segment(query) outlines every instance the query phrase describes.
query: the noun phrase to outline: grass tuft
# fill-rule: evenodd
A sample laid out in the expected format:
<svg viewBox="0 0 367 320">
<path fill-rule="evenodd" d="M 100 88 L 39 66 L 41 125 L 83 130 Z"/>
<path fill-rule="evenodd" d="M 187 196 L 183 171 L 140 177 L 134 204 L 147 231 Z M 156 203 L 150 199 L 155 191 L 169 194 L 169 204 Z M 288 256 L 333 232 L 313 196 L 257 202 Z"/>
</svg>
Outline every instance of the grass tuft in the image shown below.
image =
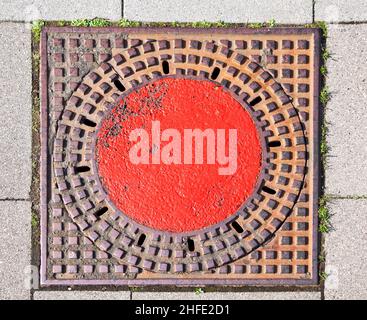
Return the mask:
<svg viewBox="0 0 367 320">
<path fill-rule="evenodd" d="M 326 64 L 327 60 L 331 57 L 331 55 L 327 48 L 322 48 L 322 59 L 324 64 Z"/>
<path fill-rule="evenodd" d="M 191 26 L 195 28 L 202 28 L 219 27 L 226 27 L 230 25 L 222 21 L 215 22 L 199 21 L 197 22 L 195 22 L 191 23 Z"/>
<path fill-rule="evenodd" d="M 330 99 L 330 94 L 329 90 L 327 86 L 324 86 L 320 92 L 320 100 L 321 104 L 325 107 L 327 103 Z"/>
<path fill-rule="evenodd" d="M 329 275 L 329 273 L 328 275 L 325 271 L 321 271 L 319 272 L 319 276 L 321 280 L 321 281 L 325 282 L 327 279 Z"/>
<path fill-rule="evenodd" d="M 317 21 L 315 22 L 310 24 L 306 24 L 305 27 L 308 28 L 320 28 L 322 33 L 322 36 L 326 39 L 328 36 L 328 32 L 327 23 L 323 21 Z"/>
<path fill-rule="evenodd" d="M 59 27 L 63 27 L 68 25 L 68 22 L 64 20 L 60 20 L 56 22 L 56 25 Z"/>
<path fill-rule="evenodd" d="M 78 27 L 107 27 L 112 25 L 112 24 L 109 20 L 101 18 L 95 18 L 93 19 L 80 19 L 72 20 L 70 23 L 71 26 Z"/>
<path fill-rule="evenodd" d="M 327 138 L 328 128 L 326 124 L 327 123 L 324 123 L 321 128 L 321 139 L 320 146 L 321 158 L 323 165 L 324 169 L 327 165 L 327 155 L 329 151 L 329 148 L 327 144 Z"/>
<path fill-rule="evenodd" d="M 118 26 L 121 27 L 138 27 L 142 25 L 142 23 L 137 21 L 133 21 L 126 19 L 121 19 L 120 21 L 119 19 Z"/>
<path fill-rule="evenodd" d="M 253 29 L 257 29 L 261 28 L 265 26 L 265 23 L 261 23 L 257 22 L 259 23 L 250 23 L 248 26 L 248 27 Z"/>
<path fill-rule="evenodd" d="M 198 22 L 193 22 L 192 25 L 192 27 L 197 28 L 208 28 L 212 26 L 212 23 L 205 21 L 196 21 Z"/>
<path fill-rule="evenodd" d="M 36 212 L 32 211 L 31 216 L 31 225 L 34 230 L 38 229 L 39 225 L 39 218 Z"/>
<path fill-rule="evenodd" d="M 326 257 L 324 253 L 320 253 L 318 257 L 320 263 L 324 263 L 326 261 Z"/>
<path fill-rule="evenodd" d="M 320 74 L 325 77 L 326 75 L 327 77 L 328 72 L 327 67 L 324 65 L 323 64 L 320 68 Z"/>
<path fill-rule="evenodd" d="M 277 24 L 275 19 L 270 19 L 272 20 L 269 20 L 267 24 L 268 26 L 268 27 L 272 28 L 276 26 Z"/>
<path fill-rule="evenodd" d="M 40 40 L 42 29 L 45 25 L 45 22 L 41 20 L 37 20 L 32 22 L 32 34 L 35 42 L 39 42 Z"/>
<path fill-rule="evenodd" d="M 328 32 L 327 23 L 323 21 L 318 21 L 314 23 L 316 27 L 320 28 L 322 32 L 322 34 L 325 39 L 328 37 Z"/>
<path fill-rule="evenodd" d="M 203 288 L 197 287 L 194 291 L 196 295 L 199 295 L 204 293 L 205 292 Z"/>
<path fill-rule="evenodd" d="M 89 21 L 89 26 L 92 27 L 107 27 L 112 25 L 112 23 L 108 20 L 100 18 L 96 18 Z"/>
<path fill-rule="evenodd" d="M 328 202 L 328 198 L 325 196 L 324 196 L 320 198 L 319 203 L 319 208 L 318 212 L 319 216 L 319 231 L 322 233 L 328 233 L 331 229 L 331 224 L 330 219 L 331 217 L 327 203 Z"/>
</svg>

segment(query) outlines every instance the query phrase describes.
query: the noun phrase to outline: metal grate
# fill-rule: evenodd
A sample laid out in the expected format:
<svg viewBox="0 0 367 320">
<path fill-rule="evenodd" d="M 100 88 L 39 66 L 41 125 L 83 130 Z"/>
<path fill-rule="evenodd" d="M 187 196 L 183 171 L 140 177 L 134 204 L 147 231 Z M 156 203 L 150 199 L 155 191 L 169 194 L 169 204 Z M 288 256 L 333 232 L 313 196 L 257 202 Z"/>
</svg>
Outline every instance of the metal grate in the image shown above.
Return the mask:
<svg viewBox="0 0 367 320">
<path fill-rule="evenodd" d="M 313 29 L 272 29 L 268 30 L 228 29 L 197 30 L 193 29 L 129 29 L 107 28 L 102 29 L 48 28 L 42 38 L 42 189 L 43 193 L 42 214 L 42 284 L 238 284 L 313 284 L 317 282 L 317 261 L 316 210 L 318 190 L 318 115 L 317 109 L 318 83 L 318 31 Z M 259 131 L 263 152 L 261 172 L 254 192 L 236 214 L 215 225 L 196 232 L 180 233 L 163 232 L 139 224 L 119 211 L 103 189 L 94 155 L 97 129 L 122 96 L 127 95 L 144 85 L 166 77 L 208 80 L 218 83 L 250 113 Z"/>
</svg>

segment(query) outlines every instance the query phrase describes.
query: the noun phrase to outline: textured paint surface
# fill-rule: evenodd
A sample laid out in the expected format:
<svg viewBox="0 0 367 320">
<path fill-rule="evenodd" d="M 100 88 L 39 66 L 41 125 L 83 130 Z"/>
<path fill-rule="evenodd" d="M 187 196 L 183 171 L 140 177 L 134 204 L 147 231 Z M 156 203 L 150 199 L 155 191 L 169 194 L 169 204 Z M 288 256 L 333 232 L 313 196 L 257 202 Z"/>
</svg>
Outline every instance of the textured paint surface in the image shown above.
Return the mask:
<svg viewBox="0 0 367 320">
<path fill-rule="evenodd" d="M 96 153 L 98 165 L 98 172 L 104 187 L 117 208 L 139 223 L 160 230 L 175 232 L 181 232 L 197 230 L 217 223 L 233 214 L 253 191 L 261 167 L 261 149 L 255 126 L 250 116 L 237 101 L 216 84 L 208 81 L 166 78 L 147 85 L 129 95 L 113 109 L 103 122 L 98 134 Z M 184 129 L 226 129 L 226 139 L 228 139 L 228 129 L 237 129 L 237 146 L 238 152 L 237 169 L 233 175 L 219 175 L 217 170 L 224 165 L 208 164 L 204 155 L 204 164 L 150 164 L 133 164 L 129 157 L 129 150 L 136 143 L 129 140 L 129 134 L 136 128 L 144 128 L 150 134 L 150 146 L 152 146 L 151 135 L 152 121 L 160 121 L 161 131 L 172 128 L 179 130 L 183 137 Z M 169 142 L 160 142 L 161 150 Z M 155 146 L 150 148 L 151 154 L 157 148 Z M 228 154 L 228 141 L 226 142 L 226 149 Z M 184 150 L 182 141 L 182 160 Z"/>
</svg>

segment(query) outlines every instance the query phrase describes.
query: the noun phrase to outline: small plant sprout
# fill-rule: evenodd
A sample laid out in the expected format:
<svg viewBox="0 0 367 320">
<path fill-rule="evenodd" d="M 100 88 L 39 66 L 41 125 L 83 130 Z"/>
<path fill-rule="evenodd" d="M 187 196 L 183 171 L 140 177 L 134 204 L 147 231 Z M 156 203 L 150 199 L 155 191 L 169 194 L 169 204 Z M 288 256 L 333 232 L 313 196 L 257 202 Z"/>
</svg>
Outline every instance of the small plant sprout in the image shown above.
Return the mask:
<svg viewBox="0 0 367 320">
<path fill-rule="evenodd" d="M 251 23 L 247 26 L 249 26 L 249 28 L 256 29 L 264 27 L 264 23 Z"/>
<path fill-rule="evenodd" d="M 194 291 L 196 295 L 199 295 L 204 293 L 204 292 L 203 288 L 198 287 L 197 289 L 196 287 Z"/>
<path fill-rule="evenodd" d="M 325 282 L 329 275 L 330 274 L 328 274 L 324 271 L 320 271 L 319 275 L 321 280 L 321 281 Z"/>
<path fill-rule="evenodd" d="M 267 24 L 268 24 L 268 27 L 272 28 L 276 26 L 276 22 L 275 19 L 270 19 L 272 20 L 269 20 Z"/>
<path fill-rule="evenodd" d="M 321 91 L 320 94 L 320 101 L 323 106 L 325 106 L 330 99 L 330 94 L 329 90 L 327 86 L 324 86 Z"/>
<path fill-rule="evenodd" d="M 320 73 L 322 76 L 326 76 L 328 72 L 327 67 L 324 65 L 320 67 Z"/>
<path fill-rule="evenodd" d="M 330 220 L 330 216 L 329 209 L 327 205 L 327 199 L 324 195 L 324 197 L 321 197 L 319 201 L 319 211 L 318 209 L 319 217 L 319 231 L 322 233 L 326 233 L 330 231 L 331 225 Z"/>
<path fill-rule="evenodd" d="M 70 25 L 76 27 L 106 27 L 111 25 L 111 22 L 108 20 L 100 18 L 96 18 L 92 19 L 78 19 L 71 21 Z"/>
<path fill-rule="evenodd" d="M 38 21 L 33 21 L 32 26 L 32 33 L 35 41 L 38 42 L 40 41 L 41 33 L 42 29 L 45 25 L 45 22 L 41 20 L 36 20 Z"/>
<path fill-rule="evenodd" d="M 142 23 L 137 21 L 133 21 L 126 19 L 121 19 L 120 21 L 119 19 L 118 26 L 121 27 L 138 27 L 142 25 Z"/>
</svg>

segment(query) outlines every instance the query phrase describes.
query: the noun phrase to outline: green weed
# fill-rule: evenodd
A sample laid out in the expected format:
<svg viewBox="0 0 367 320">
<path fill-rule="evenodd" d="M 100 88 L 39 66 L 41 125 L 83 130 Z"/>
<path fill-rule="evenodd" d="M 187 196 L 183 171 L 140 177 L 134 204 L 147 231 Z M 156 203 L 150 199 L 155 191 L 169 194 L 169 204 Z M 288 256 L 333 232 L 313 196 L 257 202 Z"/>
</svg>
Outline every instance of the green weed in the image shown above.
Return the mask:
<svg viewBox="0 0 367 320">
<path fill-rule="evenodd" d="M 100 18 L 95 18 L 93 19 L 77 19 L 70 22 L 70 25 L 76 27 L 105 27 L 110 26 L 113 24 L 108 20 Z"/>
<path fill-rule="evenodd" d="M 196 287 L 194 291 L 196 295 L 199 295 L 204 293 L 204 292 L 203 288 L 197 287 L 197 289 Z"/>
<path fill-rule="evenodd" d="M 41 20 L 37 20 L 32 22 L 32 33 L 33 37 L 36 42 L 39 42 L 40 40 L 42 29 L 45 25 L 45 22 Z"/>
<path fill-rule="evenodd" d="M 138 27 L 142 25 L 142 23 L 137 21 L 133 21 L 126 19 L 121 19 L 120 21 L 119 19 L 118 26 L 121 27 Z"/>
<path fill-rule="evenodd" d="M 330 217 L 331 217 L 327 203 L 328 199 L 326 196 L 324 196 L 320 198 L 319 203 L 319 207 L 318 211 L 319 217 L 319 230 L 321 233 L 325 233 L 329 232 L 331 228 Z"/>
<path fill-rule="evenodd" d="M 274 19 L 270 19 L 272 20 L 269 20 L 267 24 L 268 26 L 268 27 L 272 28 L 276 26 L 276 20 Z"/>
</svg>

